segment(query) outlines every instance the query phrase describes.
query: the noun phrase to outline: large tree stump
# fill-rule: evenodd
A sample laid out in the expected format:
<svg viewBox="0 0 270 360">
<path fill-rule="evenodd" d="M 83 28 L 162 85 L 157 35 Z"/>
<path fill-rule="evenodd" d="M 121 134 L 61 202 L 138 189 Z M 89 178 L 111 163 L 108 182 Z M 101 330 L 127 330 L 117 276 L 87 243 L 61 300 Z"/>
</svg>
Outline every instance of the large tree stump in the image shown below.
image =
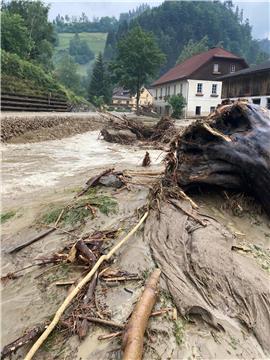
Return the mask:
<svg viewBox="0 0 270 360">
<path fill-rule="evenodd" d="M 167 172 L 172 173 L 180 186 L 187 188 L 201 184 L 209 184 L 248 192 L 253 194 L 261 203 L 269 215 L 270 213 L 270 120 L 268 111 L 255 105 L 239 101 L 235 103 L 222 106 L 205 120 L 200 120 L 189 126 L 172 146 L 172 150 L 176 150 L 176 159 L 169 153 Z"/>
</svg>

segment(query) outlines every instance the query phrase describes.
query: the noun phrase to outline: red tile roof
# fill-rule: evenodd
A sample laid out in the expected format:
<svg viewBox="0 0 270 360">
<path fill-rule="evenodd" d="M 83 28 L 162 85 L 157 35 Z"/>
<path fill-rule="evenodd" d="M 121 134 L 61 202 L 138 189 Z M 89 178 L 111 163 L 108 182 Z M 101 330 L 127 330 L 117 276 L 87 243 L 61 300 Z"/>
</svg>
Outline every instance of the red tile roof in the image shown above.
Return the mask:
<svg viewBox="0 0 270 360">
<path fill-rule="evenodd" d="M 185 78 L 189 76 L 200 67 L 209 60 L 214 57 L 226 58 L 235 59 L 239 59 L 243 60 L 243 59 L 226 50 L 222 48 L 212 48 L 207 51 L 193 56 L 182 63 L 178 64 L 163 75 L 157 80 L 153 84 L 153 86 Z"/>
</svg>

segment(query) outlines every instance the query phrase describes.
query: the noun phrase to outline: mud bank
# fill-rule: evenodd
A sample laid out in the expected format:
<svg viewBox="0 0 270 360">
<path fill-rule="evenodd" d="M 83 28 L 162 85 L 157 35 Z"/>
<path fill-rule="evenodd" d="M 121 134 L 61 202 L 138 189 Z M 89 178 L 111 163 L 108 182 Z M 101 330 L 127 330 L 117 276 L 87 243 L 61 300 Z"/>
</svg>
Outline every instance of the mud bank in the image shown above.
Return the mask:
<svg viewBox="0 0 270 360">
<path fill-rule="evenodd" d="M 4 142 L 14 143 L 35 142 L 54 139 L 59 139 L 83 132 L 100 129 L 104 123 L 105 120 L 97 113 L 90 113 L 2 113 L 1 118 L 1 128 L 2 132 L 1 139 Z"/>
</svg>

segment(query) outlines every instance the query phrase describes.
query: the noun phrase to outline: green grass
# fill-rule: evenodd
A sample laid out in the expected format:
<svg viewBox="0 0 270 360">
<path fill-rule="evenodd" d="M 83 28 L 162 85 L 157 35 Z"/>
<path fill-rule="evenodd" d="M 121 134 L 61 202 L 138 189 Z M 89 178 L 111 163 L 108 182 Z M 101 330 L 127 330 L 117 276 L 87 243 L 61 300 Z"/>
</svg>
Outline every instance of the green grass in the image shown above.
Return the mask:
<svg viewBox="0 0 270 360">
<path fill-rule="evenodd" d="M 78 223 L 83 223 L 84 220 L 92 215 L 91 211 L 85 206 L 90 205 L 97 209 L 98 208 L 101 213 L 108 215 L 116 211 L 117 207 L 117 202 L 112 198 L 108 196 L 104 195 L 96 195 L 92 192 L 86 194 L 83 198 L 78 201 L 72 206 L 65 210 L 61 218 L 62 223 L 74 225 Z M 62 210 L 65 206 L 64 205 L 61 207 L 53 207 L 46 212 L 41 218 L 41 223 L 48 224 L 55 223 Z"/>
<path fill-rule="evenodd" d="M 0 223 L 2 224 L 4 223 L 16 215 L 16 212 L 14 211 L 10 211 L 5 213 L 0 214 Z"/>
<path fill-rule="evenodd" d="M 86 40 L 91 50 L 97 55 L 101 50 L 102 54 L 104 51 L 107 35 L 107 33 L 91 33 L 83 32 L 79 34 L 81 40 Z M 59 45 L 55 49 L 54 61 L 56 65 L 61 57 L 61 52 L 68 51 L 69 45 L 70 40 L 74 37 L 74 33 L 58 33 L 59 41 Z M 78 65 L 78 71 L 81 75 L 86 76 L 88 69 L 94 64 L 94 59 L 86 64 L 82 65 Z"/>
</svg>

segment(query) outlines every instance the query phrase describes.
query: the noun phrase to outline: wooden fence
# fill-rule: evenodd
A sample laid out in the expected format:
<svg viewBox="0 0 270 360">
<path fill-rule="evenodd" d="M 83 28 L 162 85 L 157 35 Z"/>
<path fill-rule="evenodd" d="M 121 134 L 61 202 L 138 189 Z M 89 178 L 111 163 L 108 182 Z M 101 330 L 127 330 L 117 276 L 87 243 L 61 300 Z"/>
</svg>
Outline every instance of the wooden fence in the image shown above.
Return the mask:
<svg viewBox="0 0 270 360">
<path fill-rule="evenodd" d="M 32 112 L 30 111 L 41 112 L 65 112 L 69 111 L 69 108 L 66 99 L 60 97 L 42 96 L 44 97 L 38 96 L 28 96 L 16 94 L 2 93 L 1 96 L 1 111 L 11 111 L 15 112 L 18 111 L 27 111 Z"/>
</svg>

